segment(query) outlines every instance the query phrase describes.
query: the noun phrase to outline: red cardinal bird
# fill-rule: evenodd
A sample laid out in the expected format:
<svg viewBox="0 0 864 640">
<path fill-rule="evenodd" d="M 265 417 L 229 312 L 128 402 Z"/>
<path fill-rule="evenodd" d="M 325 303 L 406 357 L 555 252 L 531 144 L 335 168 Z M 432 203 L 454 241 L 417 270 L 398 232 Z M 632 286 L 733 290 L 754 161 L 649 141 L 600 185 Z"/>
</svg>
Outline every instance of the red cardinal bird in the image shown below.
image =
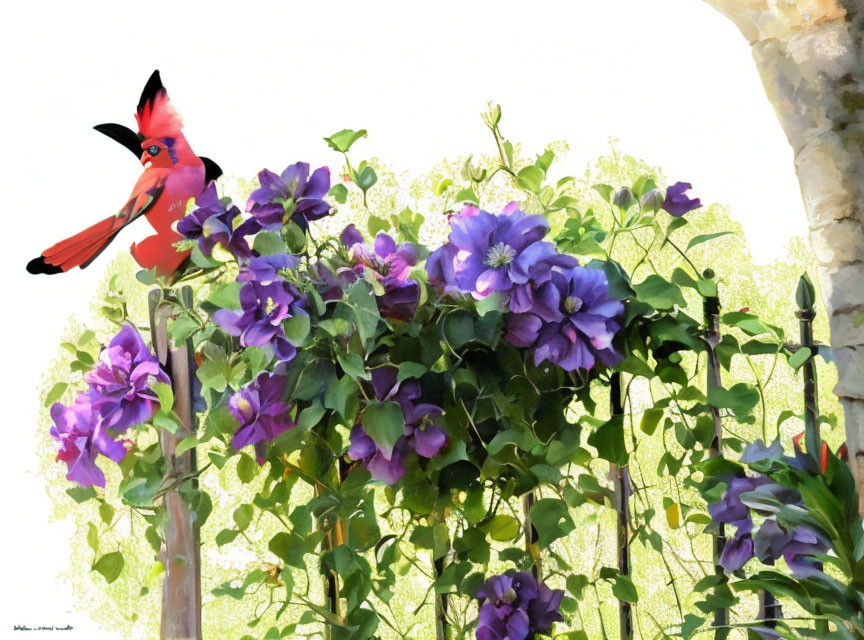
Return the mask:
<svg viewBox="0 0 864 640">
<path fill-rule="evenodd" d="M 170 102 L 157 70 L 153 72 L 142 93 L 137 109 L 138 135 L 123 125 L 111 124 L 98 125 L 94 128 L 131 150 L 146 168 L 133 189 L 130 199 L 116 214 L 49 248 L 27 265 L 27 272 L 51 274 L 65 272 L 77 266 L 85 268 L 104 250 L 121 229 L 144 214 L 157 233 L 130 247 L 133 258 L 145 269 L 156 268 L 160 275 L 166 276 L 175 272 L 190 252 L 177 252 L 173 244 L 182 239 L 175 229 L 175 223 L 183 217 L 188 200 L 200 194 L 209 182 L 222 174 L 221 169 L 211 160 L 196 156 L 182 133 L 182 121 Z"/>
</svg>

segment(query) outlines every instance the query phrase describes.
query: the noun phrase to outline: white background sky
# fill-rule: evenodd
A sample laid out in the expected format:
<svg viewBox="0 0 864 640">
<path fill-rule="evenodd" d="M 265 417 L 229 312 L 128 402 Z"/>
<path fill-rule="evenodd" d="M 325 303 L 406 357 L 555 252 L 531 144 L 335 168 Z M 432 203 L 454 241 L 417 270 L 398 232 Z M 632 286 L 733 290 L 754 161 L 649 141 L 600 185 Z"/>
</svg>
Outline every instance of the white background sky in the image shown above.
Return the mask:
<svg viewBox="0 0 864 640">
<path fill-rule="evenodd" d="M 41 373 L 55 354 L 62 330 L 72 314 L 85 321 L 91 295 L 111 257 L 145 234 L 144 226 L 127 230 L 93 267 L 49 278 L 28 276 L 23 265 L 49 245 L 118 210 L 141 170 L 128 152 L 89 128 L 104 121 L 134 126 L 133 111 L 145 80 L 158 67 L 196 152 L 216 158 L 227 174 L 249 177 L 264 166 L 277 170 L 299 159 L 338 167 L 338 159 L 320 139 L 342 128 L 367 128 L 370 135 L 356 151 L 411 171 L 423 171 L 442 157 L 488 151 L 490 138 L 478 115 L 490 98 L 504 105 L 504 134 L 537 153 L 552 139 L 569 141 L 568 170 L 577 174 L 607 149 L 607 138 L 618 137 L 622 150 L 663 168 L 670 180 L 690 181 L 703 202 L 726 202 L 744 228 L 755 259 L 766 262 L 782 255 L 788 237 L 805 233 L 805 217 L 787 143 L 763 91 L 746 42 L 728 21 L 699 0 L 571 0 L 567 2 L 435 2 L 66 2 L 7 2 L 0 11 L 0 72 L 2 76 L 0 175 L 5 219 L 3 345 L 2 530 L 6 595 L 0 613 L 0 638 L 13 637 L 12 625 L 74 625 L 73 633 L 31 634 L 26 637 L 111 638 L 73 608 L 72 597 L 54 575 L 68 566 L 67 525 L 48 522 L 49 505 L 37 469 L 34 432 Z"/>
</svg>

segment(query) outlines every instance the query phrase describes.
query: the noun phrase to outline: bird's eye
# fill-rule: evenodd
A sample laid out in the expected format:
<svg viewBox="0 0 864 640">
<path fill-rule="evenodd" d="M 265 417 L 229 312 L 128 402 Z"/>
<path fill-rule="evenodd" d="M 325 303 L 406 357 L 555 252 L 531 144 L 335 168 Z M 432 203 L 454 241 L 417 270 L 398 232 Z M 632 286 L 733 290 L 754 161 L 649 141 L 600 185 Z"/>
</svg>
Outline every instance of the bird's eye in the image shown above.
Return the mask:
<svg viewBox="0 0 864 640">
<path fill-rule="evenodd" d="M 146 150 L 149 155 L 154 156 L 158 155 L 160 153 L 161 149 L 159 146 L 155 145 L 150 145 Z"/>
</svg>

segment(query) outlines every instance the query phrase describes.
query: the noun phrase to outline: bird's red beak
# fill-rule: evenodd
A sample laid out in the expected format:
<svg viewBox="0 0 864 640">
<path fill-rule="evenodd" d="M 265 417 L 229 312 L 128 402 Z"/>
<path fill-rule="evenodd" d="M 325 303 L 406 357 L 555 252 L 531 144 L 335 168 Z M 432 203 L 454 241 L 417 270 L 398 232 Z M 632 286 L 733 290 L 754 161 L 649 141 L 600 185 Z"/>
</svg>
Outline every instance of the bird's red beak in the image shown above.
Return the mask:
<svg viewBox="0 0 864 640">
<path fill-rule="evenodd" d="M 142 165 L 146 165 L 147 163 L 152 161 L 152 156 L 148 153 L 145 150 L 142 155 L 140 159 Z"/>
</svg>

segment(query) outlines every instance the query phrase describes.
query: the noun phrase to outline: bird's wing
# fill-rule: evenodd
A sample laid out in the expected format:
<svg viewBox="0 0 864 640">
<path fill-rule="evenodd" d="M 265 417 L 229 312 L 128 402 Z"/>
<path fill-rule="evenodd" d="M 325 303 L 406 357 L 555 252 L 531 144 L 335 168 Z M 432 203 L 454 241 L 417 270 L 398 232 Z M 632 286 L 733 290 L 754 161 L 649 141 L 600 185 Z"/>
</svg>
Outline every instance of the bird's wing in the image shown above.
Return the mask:
<svg viewBox="0 0 864 640">
<path fill-rule="evenodd" d="M 85 268 L 103 251 L 124 227 L 150 210 L 156 203 L 164 191 L 165 175 L 149 176 L 145 172 L 133 191 L 133 195 L 117 213 L 58 243 L 43 252 L 40 256 L 28 263 L 27 270 L 31 273 L 46 273 L 51 274 L 67 271 L 77 266 Z"/>
</svg>

